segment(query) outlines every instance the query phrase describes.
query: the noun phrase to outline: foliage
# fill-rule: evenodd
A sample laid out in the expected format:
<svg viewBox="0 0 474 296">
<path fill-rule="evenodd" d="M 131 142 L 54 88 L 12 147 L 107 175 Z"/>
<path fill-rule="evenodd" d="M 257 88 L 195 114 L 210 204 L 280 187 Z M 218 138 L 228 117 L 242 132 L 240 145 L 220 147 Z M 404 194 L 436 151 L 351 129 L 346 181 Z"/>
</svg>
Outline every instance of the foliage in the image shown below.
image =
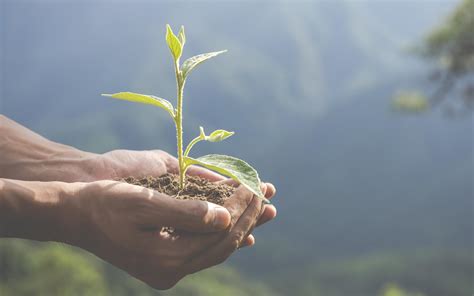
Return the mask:
<svg viewBox="0 0 474 296">
<path fill-rule="evenodd" d="M 170 296 L 206 296 L 211 295 L 242 296 L 246 295 L 251 296 L 255 295 L 262 296 L 270 296 L 277 295 L 277 293 L 261 283 L 254 283 L 250 282 L 247 284 L 248 279 L 243 278 L 241 274 L 230 268 L 214 268 L 197 274 L 191 275 L 169 292 L 163 294 Z M 206 284 L 202 284 L 204 281 Z M 239 285 L 236 283 L 242 283 Z"/>
<path fill-rule="evenodd" d="M 300 266 L 286 273 L 294 275 L 289 280 L 294 281 L 294 286 L 300 287 L 296 291 L 292 288 L 278 282 L 281 275 L 271 275 L 276 279 L 272 284 L 285 295 L 290 293 L 298 295 L 313 295 L 315 290 L 317 295 L 332 296 L 348 295 L 355 296 L 377 295 L 386 296 L 443 296 L 447 295 L 454 296 L 463 296 L 469 294 L 472 289 L 471 279 L 474 272 L 474 261 L 469 250 L 458 251 L 454 250 L 438 250 L 420 249 L 407 252 L 388 252 L 371 254 L 354 258 L 308 262 L 305 267 Z"/>
<path fill-rule="evenodd" d="M 418 91 L 401 91 L 396 94 L 392 101 L 393 107 L 397 110 L 413 112 L 420 112 L 425 111 L 428 107 L 428 101 L 426 97 L 422 93 Z"/>
<path fill-rule="evenodd" d="M 470 109 L 474 109 L 474 38 L 473 30 L 474 26 L 474 0 L 464 0 L 444 23 L 430 34 L 426 39 L 423 51 L 423 55 L 438 62 L 438 69 L 432 74 L 432 79 L 438 82 L 439 86 L 436 91 L 432 96 L 431 104 L 438 104 L 450 94 L 455 96 L 458 95 L 463 99 L 464 106 Z"/>
<path fill-rule="evenodd" d="M 87 256 L 64 246 L 58 244 L 42 245 L 30 245 L 24 241 L 16 240 L 0 241 L 0 264 L 1 268 L 0 277 L 0 295 L 42 295 L 46 296 L 53 295 L 107 295 L 107 287 L 98 264 Z"/>
<path fill-rule="evenodd" d="M 416 252 L 398 253 L 381 253 L 362 257 L 316 262 L 309 262 L 294 269 L 282 266 L 270 274 L 266 285 L 244 276 L 239 272 L 227 266 L 216 267 L 187 277 L 177 286 L 166 292 L 156 291 L 112 266 L 78 249 L 54 243 L 34 243 L 26 241 L 9 239 L 0 241 L 0 295 L 62 295 L 114 295 L 118 296 L 133 295 L 151 296 L 156 295 L 176 296 L 225 295 L 231 296 L 260 295 L 300 295 L 333 296 L 347 295 L 360 296 L 372 295 L 387 296 L 459 296 L 468 294 L 472 288 L 473 260 L 469 251 L 439 250 L 420 250 Z"/>
<path fill-rule="evenodd" d="M 186 278 L 176 287 L 166 292 L 155 291 L 145 284 L 131 277 L 124 272 L 78 249 L 55 243 L 34 243 L 29 241 L 9 239 L 0 241 L 0 295 L 11 295 L 20 296 L 37 295 L 41 296 L 108 295 L 120 296 L 133 295 L 149 296 L 156 295 L 182 296 L 191 295 L 195 296 L 204 295 L 243 295 L 275 295 L 270 289 L 263 284 L 243 277 L 230 267 L 221 266 Z"/>
<path fill-rule="evenodd" d="M 177 149 L 179 169 L 179 183 L 181 188 L 184 188 L 186 170 L 192 165 L 199 165 L 218 172 L 231 178 L 239 182 L 246 187 L 253 193 L 268 203 L 260 188 L 260 180 L 258 174 L 255 169 L 246 162 L 237 158 L 224 155 L 211 154 L 195 159 L 189 156 L 190 149 L 198 142 L 202 141 L 219 142 L 235 134 L 224 130 L 217 130 L 206 136 L 202 127 L 200 127 L 200 134 L 188 144 L 183 154 L 183 95 L 185 82 L 192 70 L 205 61 L 226 52 L 227 50 L 202 54 L 189 58 L 180 65 L 180 60 L 186 39 L 183 25 L 176 37 L 170 26 L 166 25 L 166 41 L 173 57 L 174 66 L 177 85 L 177 108 L 175 109 L 171 103 L 165 99 L 149 95 L 140 94 L 129 92 L 121 92 L 113 94 L 103 94 L 103 96 L 107 96 L 118 99 L 147 104 L 162 108 L 167 111 L 175 123 L 177 140 Z"/>
<path fill-rule="evenodd" d="M 465 75 L 474 71 L 474 36 L 472 30 L 474 26 L 474 0 L 464 0 L 456 9 L 446 22 L 432 32 L 426 39 L 425 55 L 439 59 L 441 61 L 445 71 L 447 71 L 453 75 Z"/>
<path fill-rule="evenodd" d="M 401 288 L 396 284 L 392 283 L 388 283 L 390 284 L 385 285 L 383 289 L 380 294 L 380 296 L 423 296 L 423 294 L 419 293 L 414 293 L 408 292 Z"/>
</svg>

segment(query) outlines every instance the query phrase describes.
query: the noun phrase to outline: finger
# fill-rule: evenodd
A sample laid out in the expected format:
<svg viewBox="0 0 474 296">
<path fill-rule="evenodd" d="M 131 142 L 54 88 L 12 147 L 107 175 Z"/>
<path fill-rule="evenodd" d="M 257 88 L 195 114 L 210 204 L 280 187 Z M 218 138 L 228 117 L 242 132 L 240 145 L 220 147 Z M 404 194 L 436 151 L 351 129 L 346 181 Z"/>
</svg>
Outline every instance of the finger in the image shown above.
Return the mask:
<svg viewBox="0 0 474 296">
<path fill-rule="evenodd" d="M 264 206 L 264 209 L 262 214 L 258 221 L 256 226 L 259 226 L 275 218 L 277 214 L 277 211 L 274 205 L 268 204 Z M 269 183 L 265 183 L 266 187 L 265 197 L 268 199 L 272 199 L 274 196 L 276 192 L 276 190 L 273 184 Z"/>
<path fill-rule="evenodd" d="M 192 165 L 188 168 L 187 173 L 188 175 L 193 176 L 201 177 L 202 178 L 207 179 L 212 182 L 214 182 L 221 181 L 226 179 L 225 177 L 210 170 L 197 166 Z"/>
<path fill-rule="evenodd" d="M 247 231 L 246 235 L 244 237 L 246 238 L 251 235 L 253 231 L 256 226 L 256 225 L 261 219 L 265 209 L 265 204 L 262 203 L 262 206 L 259 214 L 256 218 L 256 223 L 253 224 Z M 262 185 L 262 190 L 265 195 L 266 189 L 265 185 Z M 241 244 L 242 244 L 246 241 L 244 240 Z"/>
<path fill-rule="evenodd" d="M 248 232 L 255 226 L 257 219 L 261 212 L 262 206 L 262 200 L 256 196 L 252 196 L 252 200 L 251 202 L 235 225 L 226 236 L 226 237 L 213 247 L 207 250 L 198 256 L 189 261 L 186 267 L 186 271 L 189 273 L 193 273 L 198 271 L 221 263 L 227 259 L 242 243 Z"/>
<path fill-rule="evenodd" d="M 169 226 L 178 229 L 191 232 L 210 232 L 219 231 L 227 228 L 231 221 L 231 216 L 228 210 L 223 207 L 210 202 L 193 200 L 179 200 L 169 197 L 162 197 L 154 200 L 156 209 L 154 216 L 154 220 L 162 226 Z"/>
<path fill-rule="evenodd" d="M 232 217 L 231 222 L 231 228 L 235 225 L 246 210 L 248 208 L 254 197 L 254 195 L 247 189 L 243 186 L 239 186 L 235 191 L 232 196 L 225 201 L 223 206 L 228 210 Z"/>
<path fill-rule="evenodd" d="M 265 183 L 265 184 L 267 188 L 267 192 L 266 190 L 265 196 L 267 199 L 271 199 L 276 193 L 276 189 L 274 185 L 271 183 Z"/>
<path fill-rule="evenodd" d="M 247 236 L 242 243 L 239 248 L 239 249 L 241 248 L 253 246 L 255 243 L 255 237 L 251 234 Z"/>
<path fill-rule="evenodd" d="M 234 187 L 238 187 L 240 184 L 240 183 L 230 178 L 226 178 L 228 179 L 221 180 L 217 182 L 217 184 L 222 185 L 226 185 Z"/>
<path fill-rule="evenodd" d="M 208 250 L 211 246 L 215 246 L 218 242 L 223 240 L 227 236 L 229 232 L 225 232 L 213 233 L 205 236 L 201 234 L 182 233 L 180 239 L 183 244 L 187 245 L 187 254 L 188 260 L 190 260 L 197 255 Z M 231 230 L 249 206 L 253 199 L 253 194 L 243 186 L 241 186 L 234 192 L 228 200 L 224 203 L 224 207 L 228 210 L 231 216 L 230 223 L 228 227 L 229 231 Z"/>
<path fill-rule="evenodd" d="M 275 218 L 277 214 L 277 212 L 276 208 L 272 205 L 265 205 L 264 208 L 263 212 L 256 226 L 259 226 Z"/>
<path fill-rule="evenodd" d="M 247 231 L 243 237 L 247 238 L 251 233 L 256 225 L 256 223 L 254 223 Z M 263 193 L 265 194 L 267 189 L 266 185 L 263 182 L 260 186 Z M 256 218 L 256 221 L 258 221 L 263 213 L 263 205 L 259 214 Z M 253 196 L 253 198 L 260 199 L 257 197 Z M 245 240 L 240 243 L 243 244 Z M 240 245 L 239 246 L 240 248 Z"/>
</svg>

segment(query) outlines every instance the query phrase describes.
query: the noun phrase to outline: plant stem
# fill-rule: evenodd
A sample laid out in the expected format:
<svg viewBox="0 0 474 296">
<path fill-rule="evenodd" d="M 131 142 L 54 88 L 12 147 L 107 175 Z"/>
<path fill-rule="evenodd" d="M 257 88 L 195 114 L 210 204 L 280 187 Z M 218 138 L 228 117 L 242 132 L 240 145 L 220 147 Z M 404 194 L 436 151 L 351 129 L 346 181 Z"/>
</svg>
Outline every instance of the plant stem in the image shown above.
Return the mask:
<svg viewBox="0 0 474 296">
<path fill-rule="evenodd" d="M 195 138 L 190 142 L 185 150 L 184 155 L 185 157 L 188 156 L 191 149 L 196 143 L 202 140 L 203 139 L 199 136 Z"/>
<path fill-rule="evenodd" d="M 183 154 L 183 138 L 182 115 L 182 104 L 183 96 L 184 82 L 181 78 L 179 67 L 179 61 L 176 61 L 175 65 L 175 69 L 177 85 L 177 107 L 175 121 L 176 128 L 177 134 L 177 149 L 179 169 L 179 188 L 182 189 L 184 188 L 185 180 L 185 166 Z"/>
</svg>

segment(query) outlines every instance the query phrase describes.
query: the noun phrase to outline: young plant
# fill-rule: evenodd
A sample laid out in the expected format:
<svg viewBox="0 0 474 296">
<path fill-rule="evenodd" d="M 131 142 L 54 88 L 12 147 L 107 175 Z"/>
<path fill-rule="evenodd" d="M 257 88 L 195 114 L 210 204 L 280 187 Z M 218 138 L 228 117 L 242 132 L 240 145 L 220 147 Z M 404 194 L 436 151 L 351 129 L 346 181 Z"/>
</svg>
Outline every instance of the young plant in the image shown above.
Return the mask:
<svg viewBox="0 0 474 296">
<path fill-rule="evenodd" d="M 200 141 L 219 142 L 233 135 L 235 133 L 224 130 L 216 130 L 208 135 L 206 135 L 204 129 L 200 126 L 200 132 L 198 136 L 191 141 L 183 152 L 183 128 L 182 124 L 183 118 L 182 112 L 183 108 L 183 93 L 186 80 L 192 70 L 205 61 L 216 56 L 226 52 L 226 50 L 201 54 L 191 57 L 180 64 L 180 60 L 186 39 L 183 25 L 176 36 L 168 24 L 166 27 L 166 41 L 172 55 L 177 85 L 177 107 L 175 108 L 169 101 L 159 97 L 129 92 L 121 92 L 113 94 L 103 94 L 103 96 L 113 97 L 112 98 L 153 105 L 159 107 L 167 111 L 173 120 L 176 128 L 177 144 L 177 150 L 179 169 L 179 185 L 182 190 L 185 185 L 185 178 L 187 169 L 192 165 L 199 165 L 227 176 L 235 180 L 246 187 L 253 193 L 267 202 L 260 188 L 260 180 L 257 171 L 244 161 L 234 157 L 223 155 L 212 154 L 196 158 L 189 157 L 189 154 L 193 146 Z"/>
</svg>

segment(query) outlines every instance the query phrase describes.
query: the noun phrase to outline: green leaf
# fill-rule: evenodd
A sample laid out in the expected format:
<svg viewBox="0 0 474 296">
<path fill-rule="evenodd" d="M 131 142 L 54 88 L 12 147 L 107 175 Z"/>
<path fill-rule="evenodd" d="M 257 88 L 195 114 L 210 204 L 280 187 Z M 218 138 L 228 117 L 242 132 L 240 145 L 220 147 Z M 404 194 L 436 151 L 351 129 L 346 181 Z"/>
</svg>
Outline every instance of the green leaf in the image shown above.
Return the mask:
<svg viewBox="0 0 474 296">
<path fill-rule="evenodd" d="M 203 156 L 196 159 L 189 157 L 184 158 L 186 166 L 193 165 L 197 165 L 202 166 L 227 176 L 235 180 L 246 187 L 253 193 L 264 200 L 265 202 L 270 203 L 264 196 L 260 188 L 260 180 L 257 171 L 247 163 L 244 161 L 234 157 L 223 155 L 212 154 Z"/>
<path fill-rule="evenodd" d="M 181 26 L 180 30 L 178 34 L 178 38 L 181 44 L 182 49 L 183 48 L 185 44 L 186 40 L 184 28 L 184 26 Z"/>
<path fill-rule="evenodd" d="M 206 136 L 204 129 L 201 125 L 200 127 L 200 133 L 199 137 L 201 140 L 205 140 L 211 142 L 219 142 L 224 140 L 228 138 L 234 134 L 234 132 L 231 132 L 221 129 L 213 131 L 209 136 Z"/>
<path fill-rule="evenodd" d="M 166 36 L 166 41 L 171 52 L 176 62 L 181 57 L 182 51 L 182 45 L 180 41 L 174 33 L 169 25 L 166 25 L 167 29 Z"/>
<path fill-rule="evenodd" d="M 216 130 L 206 137 L 206 140 L 212 142 L 219 142 L 224 140 L 228 138 L 234 134 L 234 132 L 230 132 L 225 130 L 219 129 L 220 130 Z"/>
<path fill-rule="evenodd" d="M 189 73 L 197 66 L 203 62 L 211 58 L 221 54 L 227 51 L 228 50 L 224 50 L 222 51 L 206 53 L 194 56 L 184 61 L 181 69 L 183 74 L 183 77 L 186 78 Z"/>
<path fill-rule="evenodd" d="M 200 127 L 200 134 L 189 143 L 185 150 L 184 155 L 184 156 L 188 156 L 190 151 L 195 144 L 201 141 L 219 142 L 224 140 L 234 134 L 234 132 L 230 132 L 225 130 L 217 130 L 213 132 L 208 136 L 206 136 L 204 129 L 201 125 Z"/>
<path fill-rule="evenodd" d="M 173 118 L 175 117 L 173 105 L 168 101 L 162 98 L 157 97 L 153 96 L 129 92 L 121 92 L 113 94 L 102 94 L 102 96 L 112 97 L 112 98 L 124 100 L 157 106 L 167 111 Z"/>
</svg>

